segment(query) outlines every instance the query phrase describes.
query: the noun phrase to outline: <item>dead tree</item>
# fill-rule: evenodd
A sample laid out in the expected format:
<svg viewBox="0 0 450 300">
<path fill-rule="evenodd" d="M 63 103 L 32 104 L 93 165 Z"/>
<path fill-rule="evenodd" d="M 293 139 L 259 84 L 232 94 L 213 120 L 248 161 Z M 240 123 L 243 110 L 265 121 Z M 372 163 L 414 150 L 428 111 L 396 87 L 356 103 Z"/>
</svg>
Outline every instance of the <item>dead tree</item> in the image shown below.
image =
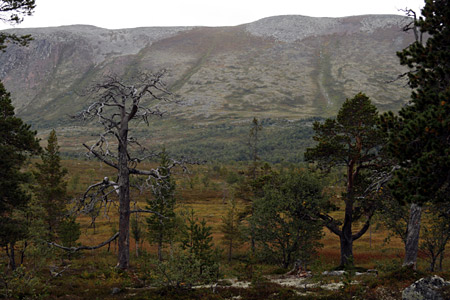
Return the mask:
<svg viewBox="0 0 450 300">
<path fill-rule="evenodd" d="M 104 130 L 94 144 L 90 146 L 83 144 L 88 150 L 88 154 L 117 170 L 117 182 L 109 180 L 106 176 L 103 181 L 92 185 L 88 188 L 76 207 L 77 211 L 86 213 L 90 212 L 99 205 L 108 211 L 118 197 L 119 224 L 118 245 L 118 267 L 126 270 L 129 266 L 130 214 L 135 211 L 130 210 L 130 175 L 141 175 L 147 177 L 146 183 L 150 185 L 150 178 L 164 179 L 164 176 L 160 174 L 159 169 L 143 170 L 136 168 L 143 160 L 151 158 L 154 154 L 146 155 L 145 150 L 129 132 L 130 121 L 140 120 L 148 124 L 149 117 L 164 115 L 155 105 L 161 101 L 167 101 L 170 94 L 162 80 L 165 72 L 161 71 L 155 74 L 141 74 L 132 84 L 128 84 L 114 76 L 108 76 L 104 82 L 96 85 L 89 93 L 90 97 L 93 101 L 88 108 L 79 113 L 78 117 L 84 120 L 96 120 L 103 126 Z M 170 168 L 183 163 L 179 161 L 172 161 Z M 139 208 L 137 212 L 151 212 Z"/>
</svg>

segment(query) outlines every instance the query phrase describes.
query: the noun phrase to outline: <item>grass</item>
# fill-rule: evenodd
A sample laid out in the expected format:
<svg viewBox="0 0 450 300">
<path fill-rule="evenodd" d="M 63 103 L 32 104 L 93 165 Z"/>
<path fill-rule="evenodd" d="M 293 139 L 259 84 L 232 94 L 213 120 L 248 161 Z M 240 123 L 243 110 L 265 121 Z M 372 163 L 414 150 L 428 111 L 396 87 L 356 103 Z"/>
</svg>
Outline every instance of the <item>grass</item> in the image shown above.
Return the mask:
<svg viewBox="0 0 450 300">
<path fill-rule="evenodd" d="M 368 233 L 354 243 L 354 261 L 357 266 L 364 269 L 378 269 L 379 276 L 348 277 L 349 282 L 359 280 L 357 285 L 349 284 L 337 291 L 333 292 L 318 288 L 306 289 L 282 286 L 267 281 L 264 276 L 279 276 L 289 271 L 263 261 L 257 262 L 249 258 L 249 245 L 244 243 L 234 253 L 231 263 L 226 262 L 226 251 L 222 252 L 221 273 L 222 278 L 237 278 L 252 281 L 253 285 L 247 289 L 224 286 L 218 286 L 213 293 L 211 288 L 193 289 L 149 288 L 155 267 L 147 258 L 155 259 L 156 248 L 145 240 L 140 246 L 141 256 L 135 257 L 135 240 L 130 240 L 131 268 L 126 272 L 120 272 L 115 268 L 116 262 L 117 248 L 115 244 L 93 251 L 85 251 L 69 257 L 61 256 L 61 252 L 55 251 L 53 257 L 47 258 L 40 264 L 32 263 L 30 258 L 25 260 L 25 271 L 28 277 L 21 277 L 15 291 L 21 297 L 26 298 L 32 295 L 45 299 L 226 299 L 239 296 L 243 299 L 312 299 L 363 299 L 398 298 L 404 288 L 419 278 L 429 274 L 425 271 L 428 265 L 420 256 L 417 273 L 402 269 L 403 245 L 399 239 L 392 239 L 388 245 L 384 241 L 388 233 L 382 226 L 378 226 L 370 234 Z M 178 174 L 176 178 L 179 203 L 178 210 L 193 209 L 200 219 L 204 218 L 212 229 L 213 242 L 215 246 L 224 250 L 225 246 L 221 242 L 223 235 L 220 231 L 221 218 L 228 207 L 231 191 L 224 197 L 223 188 L 227 186 L 226 179 L 229 172 L 236 172 L 239 167 L 230 165 L 202 165 L 191 167 L 189 176 Z M 63 164 L 69 171 L 68 180 L 68 191 L 72 197 L 79 196 L 88 185 L 101 180 L 105 175 L 114 178 L 115 171 L 95 161 L 71 160 L 63 160 Z M 332 283 L 348 279 L 322 276 L 323 271 L 332 269 L 339 264 L 340 250 L 338 237 L 325 229 L 322 241 L 324 246 L 319 252 L 317 258 L 310 267 L 314 275 L 308 281 L 312 283 Z M 98 217 L 94 235 L 90 216 L 80 216 L 78 220 L 82 227 L 82 234 L 79 242 L 86 245 L 95 245 L 110 237 L 117 226 L 117 211 L 112 210 L 108 218 Z M 145 207 L 145 195 L 133 192 L 132 197 L 141 208 Z M 58 271 L 67 268 L 60 277 L 51 277 L 49 270 L 50 266 L 54 266 Z M 450 263 L 447 259 L 444 265 L 445 272 L 439 274 L 448 280 Z M 39 284 L 32 285 L 31 277 L 39 277 Z M 207 185 L 201 180 L 205 175 L 209 177 Z M 242 209 L 245 204 L 238 201 L 238 207 Z M 0 261 L 6 262 L 6 256 L 2 255 Z M 333 217 L 338 217 L 342 212 L 337 211 Z M 141 218 L 143 227 L 145 222 Z"/>
</svg>

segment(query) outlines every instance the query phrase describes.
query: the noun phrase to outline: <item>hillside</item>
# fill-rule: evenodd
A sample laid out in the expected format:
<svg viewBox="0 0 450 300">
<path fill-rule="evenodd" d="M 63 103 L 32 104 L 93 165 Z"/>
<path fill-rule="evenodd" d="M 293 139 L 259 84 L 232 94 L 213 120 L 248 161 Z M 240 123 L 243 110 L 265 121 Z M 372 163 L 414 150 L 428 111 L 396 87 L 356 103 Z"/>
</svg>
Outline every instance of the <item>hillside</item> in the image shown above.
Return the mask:
<svg viewBox="0 0 450 300">
<path fill-rule="evenodd" d="M 315 18 L 291 15 L 266 18 L 255 22 L 233 27 L 211 27 L 143 28 L 110 30 L 81 25 L 51 28 L 21 29 L 11 30 L 18 34 L 32 34 L 34 41 L 27 48 L 11 46 L 0 57 L 0 78 L 11 93 L 18 115 L 43 133 L 54 126 L 63 136 L 63 152 L 79 152 L 78 144 L 88 140 L 93 126 L 71 123 L 69 117 L 86 105 L 87 99 L 81 96 L 88 87 L 101 80 L 104 75 L 114 73 L 129 79 L 140 71 L 168 69 L 166 81 L 180 103 L 165 103 L 160 106 L 170 114 L 163 120 L 155 120 L 149 129 L 140 127 L 137 134 L 151 139 L 151 144 L 167 144 L 168 148 L 194 156 L 208 154 L 208 159 L 223 158 L 232 152 L 230 159 L 245 159 L 245 140 L 251 119 L 256 117 L 264 120 L 267 128 L 262 148 L 264 158 L 276 161 L 290 153 L 288 160 L 301 160 L 301 153 L 311 134 L 311 120 L 334 115 L 344 100 L 361 91 L 367 94 L 381 111 L 396 110 L 408 99 L 410 91 L 403 81 L 386 83 L 405 71 L 399 64 L 395 53 L 411 43 L 413 37 L 400 29 L 410 20 L 400 16 L 372 15 L 337 18 Z"/>
</svg>

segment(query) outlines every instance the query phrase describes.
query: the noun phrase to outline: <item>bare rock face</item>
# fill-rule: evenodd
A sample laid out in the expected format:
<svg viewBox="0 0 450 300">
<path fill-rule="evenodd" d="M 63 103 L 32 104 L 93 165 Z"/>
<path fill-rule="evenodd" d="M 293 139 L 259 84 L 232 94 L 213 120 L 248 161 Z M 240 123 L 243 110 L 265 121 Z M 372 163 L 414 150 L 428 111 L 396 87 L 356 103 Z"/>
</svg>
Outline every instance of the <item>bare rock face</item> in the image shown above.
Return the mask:
<svg viewBox="0 0 450 300">
<path fill-rule="evenodd" d="M 442 292 L 442 289 L 447 286 L 450 286 L 450 282 L 446 281 L 442 278 L 437 276 L 430 276 L 432 277 L 423 278 L 417 281 L 410 286 L 405 289 L 402 294 L 402 300 L 444 300 L 449 298 L 443 298 L 445 297 Z"/>
</svg>

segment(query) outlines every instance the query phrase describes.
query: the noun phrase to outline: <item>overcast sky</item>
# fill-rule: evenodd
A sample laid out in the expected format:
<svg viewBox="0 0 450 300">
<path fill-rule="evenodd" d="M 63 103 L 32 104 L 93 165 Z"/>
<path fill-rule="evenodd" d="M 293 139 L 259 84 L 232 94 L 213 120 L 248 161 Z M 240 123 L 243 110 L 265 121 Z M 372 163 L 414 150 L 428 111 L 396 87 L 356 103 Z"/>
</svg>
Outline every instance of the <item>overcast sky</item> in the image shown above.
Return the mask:
<svg viewBox="0 0 450 300">
<path fill-rule="evenodd" d="M 252 22 L 265 17 L 280 15 L 300 15 L 318 17 L 338 17 L 367 14 L 403 14 L 399 9 L 410 8 L 419 13 L 424 4 L 424 0 L 125 0 L 36 0 L 37 7 L 33 16 L 26 17 L 23 23 L 17 27 L 42 27 L 81 24 L 86 24 L 111 29 L 156 26 L 232 26 Z M 0 22 L 0 29 L 10 28 L 12 26 Z"/>
</svg>

